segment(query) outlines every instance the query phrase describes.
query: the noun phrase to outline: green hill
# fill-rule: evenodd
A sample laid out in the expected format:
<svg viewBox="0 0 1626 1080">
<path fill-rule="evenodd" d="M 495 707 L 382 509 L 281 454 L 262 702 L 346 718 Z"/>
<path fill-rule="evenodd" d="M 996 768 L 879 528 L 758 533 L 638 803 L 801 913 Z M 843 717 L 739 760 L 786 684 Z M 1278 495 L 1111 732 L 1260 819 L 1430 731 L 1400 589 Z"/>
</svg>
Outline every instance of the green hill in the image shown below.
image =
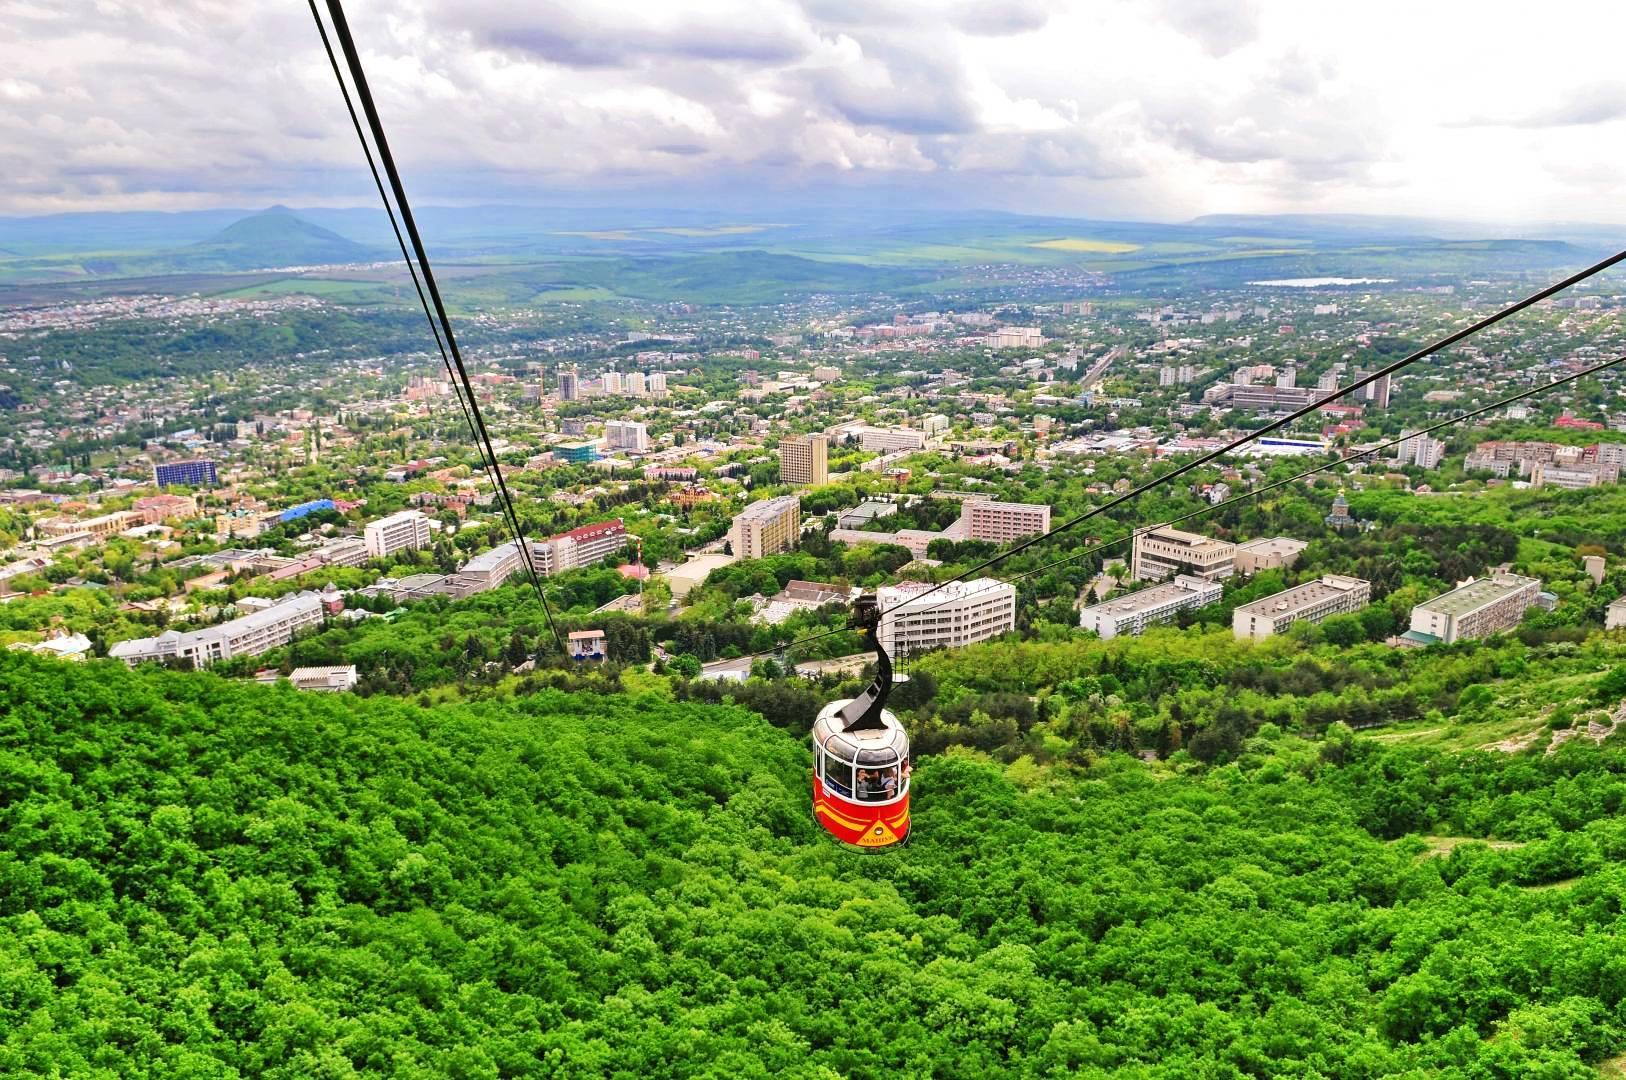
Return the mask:
<svg viewBox="0 0 1626 1080">
<path fill-rule="evenodd" d="M 265 211 L 236 221 L 210 238 L 176 251 L 171 257 L 189 270 L 229 269 L 237 270 L 289 266 L 333 264 L 368 261 L 378 256 L 377 251 L 303 219 L 284 207 L 273 207 Z"/>
<path fill-rule="evenodd" d="M 1626 781 L 1615 756 L 1440 756 L 1359 742 L 1254 741 L 1237 765 L 1180 774 L 1120 756 L 1081 773 L 1046 773 L 955 756 L 926 759 L 917 770 L 917 836 L 906 849 L 872 858 L 835 850 L 808 820 L 804 746 L 749 712 L 644 697 L 540 695 L 430 710 L 389 698 L 343 699 L 168 672 L 60 664 L 0 652 L 0 1073 L 9 1076 L 905 1077 L 1592 1076 L 1588 1065 L 1622 1049 L 1622 955 Z M 1378 821 L 1426 820 L 1447 836 L 1396 841 Z M 1462 841 L 1462 833 L 1502 837 L 1497 846 Z"/>
</svg>

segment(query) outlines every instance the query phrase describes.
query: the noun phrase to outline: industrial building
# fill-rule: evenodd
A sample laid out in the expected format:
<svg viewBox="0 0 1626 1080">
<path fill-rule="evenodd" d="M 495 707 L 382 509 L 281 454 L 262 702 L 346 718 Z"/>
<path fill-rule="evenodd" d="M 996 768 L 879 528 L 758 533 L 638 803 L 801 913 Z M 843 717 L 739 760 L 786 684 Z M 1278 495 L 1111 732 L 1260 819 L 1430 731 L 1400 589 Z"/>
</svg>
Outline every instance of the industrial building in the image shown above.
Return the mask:
<svg viewBox="0 0 1626 1080">
<path fill-rule="evenodd" d="M 1281 632 L 1294 622 L 1318 623 L 1331 616 L 1355 612 L 1367 606 L 1371 596 L 1371 583 L 1362 579 L 1337 575 L 1325 575 L 1320 578 L 1238 607 L 1233 611 L 1233 633 L 1239 639 L 1260 640 Z"/>
</svg>

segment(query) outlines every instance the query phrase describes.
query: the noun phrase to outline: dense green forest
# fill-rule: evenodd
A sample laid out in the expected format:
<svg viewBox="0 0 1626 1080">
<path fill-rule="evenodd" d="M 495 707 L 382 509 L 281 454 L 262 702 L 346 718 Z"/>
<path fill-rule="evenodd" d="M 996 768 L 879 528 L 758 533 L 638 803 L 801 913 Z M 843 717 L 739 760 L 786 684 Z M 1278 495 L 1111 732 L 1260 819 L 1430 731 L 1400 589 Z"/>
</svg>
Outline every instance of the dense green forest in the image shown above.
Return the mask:
<svg viewBox="0 0 1626 1080">
<path fill-rule="evenodd" d="M 1386 746 L 1336 728 L 1312 742 L 1262 726 L 1225 766 L 1106 755 L 1078 764 L 1001 763 L 966 750 L 922 760 L 916 774 L 916 836 L 905 849 L 870 858 L 833 849 L 808 818 L 805 742 L 738 707 L 553 691 L 428 709 L 397 698 L 305 695 L 197 674 L 51 663 L 0 653 L 0 1073 L 25 1077 L 668 1076 L 1588 1077 L 1626 1042 L 1626 951 L 1618 937 L 1626 878 L 1626 761 L 1609 745 L 1527 754 L 1445 754 Z"/>
</svg>

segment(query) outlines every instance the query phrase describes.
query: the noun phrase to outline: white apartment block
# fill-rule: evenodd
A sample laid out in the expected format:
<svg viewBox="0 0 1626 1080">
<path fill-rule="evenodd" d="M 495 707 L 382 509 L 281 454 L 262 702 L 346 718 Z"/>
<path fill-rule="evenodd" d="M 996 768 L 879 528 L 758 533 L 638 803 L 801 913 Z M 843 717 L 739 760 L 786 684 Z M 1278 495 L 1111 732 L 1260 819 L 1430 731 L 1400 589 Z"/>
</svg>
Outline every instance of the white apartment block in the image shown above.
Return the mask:
<svg viewBox="0 0 1626 1080">
<path fill-rule="evenodd" d="M 1371 596 L 1370 581 L 1338 575 L 1326 575 L 1318 580 L 1308 582 L 1238 607 L 1233 611 L 1233 633 L 1237 639 L 1261 640 L 1284 630 L 1294 622 L 1318 623 L 1331 616 L 1355 612 L 1367 606 Z"/>
<path fill-rule="evenodd" d="M 796 495 L 787 495 L 752 503 L 733 519 L 729 539 L 734 556 L 741 559 L 758 558 L 793 550 L 799 542 L 801 525 L 800 500 Z"/>
<path fill-rule="evenodd" d="M 1045 340 L 1037 327 L 1020 327 L 1010 326 L 1000 328 L 989 336 L 988 342 L 991 347 L 997 349 L 1024 348 L 1037 348 L 1045 344 Z"/>
<path fill-rule="evenodd" d="M 859 431 L 861 449 L 867 452 L 878 452 L 885 453 L 903 450 L 919 450 L 925 446 L 925 433 L 918 430 L 902 428 L 882 428 L 866 427 Z"/>
<path fill-rule="evenodd" d="M 630 396 L 640 397 L 646 394 L 646 382 L 644 374 L 640 372 L 630 372 L 625 374 L 623 380 L 624 392 Z"/>
<path fill-rule="evenodd" d="M 931 436 L 946 433 L 950 427 L 950 422 L 947 416 L 943 414 L 932 414 L 923 418 L 921 422 L 921 430 L 924 435 Z"/>
<path fill-rule="evenodd" d="M 601 381 L 603 393 L 607 395 L 620 395 L 623 390 L 623 378 L 621 373 L 614 371 L 607 371 L 602 374 Z"/>
<path fill-rule="evenodd" d="M 1230 577 L 1234 571 L 1236 545 L 1163 525 L 1136 534 L 1133 544 L 1131 572 L 1135 580 L 1163 581 L 1176 574 L 1185 574 L 1209 580 L 1218 580 Z"/>
<path fill-rule="evenodd" d="M 427 517 L 420 511 L 408 510 L 368 523 L 364 529 L 364 539 L 369 558 L 384 558 L 402 550 L 418 550 L 428 546 L 430 542 L 430 529 Z"/>
<path fill-rule="evenodd" d="M 667 396 L 668 392 L 668 375 L 664 372 L 655 372 L 649 374 L 647 383 L 649 396 L 660 398 Z"/>
<path fill-rule="evenodd" d="M 1015 629 L 1016 591 L 1014 585 L 989 578 L 979 578 L 948 585 L 928 595 L 923 595 L 931 586 L 917 583 L 878 588 L 877 599 L 883 614 L 876 634 L 882 647 L 897 658 L 940 648 L 951 648 L 982 641 Z"/>
<path fill-rule="evenodd" d="M 621 551 L 627 546 L 627 533 L 621 518 L 610 521 L 582 526 L 551 538 L 542 545 L 549 552 L 538 564 L 538 573 L 548 574 L 592 566 Z"/>
<path fill-rule="evenodd" d="M 1515 627 L 1541 590 L 1540 579 L 1510 574 L 1497 574 L 1481 579 L 1473 579 L 1453 590 L 1414 607 L 1411 614 L 1410 629 L 1412 634 L 1425 636 L 1446 643 L 1485 637 Z"/>
<path fill-rule="evenodd" d="M 1007 542 L 1042 533 L 1049 529 L 1051 509 L 1049 505 L 1000 502 L 988 500 L 972 500 L 965 503 L 962 510 L 965 536 L 973 540 L 996 542 Z"/>
<path fill-rule="evenodd" d="M 1223 586 L 1218 582 L 1183 574 L 1177 576 L 1170 582 L 1128 594 L 1082 610 L 1080 622 L 1082 628 L 1095 631 L 1103 640 L 1121 635 L 1138 635 L 1149 625 L 1170 620 L 1182 610 L 1199 608 L 1218 601 L 1223 596 Z"/>
<path fill-rule="evenodd" d="M 255 656 L 288 643 L 297 631 L 323 623 L 324 611 L 320 595 L 312 590 L 286 596 L 269 606 L 213 627 L 191 632 L 168 631 L 157 636 L 120 642 L 109 648 L 109 657 L 121 660 L 133 668 L 143 662 L 169 662 L 189 660 L 199 668 L 236 656 Z"/>
<path fill-rule="evenodd" d="M 611 420 L 606 423 L 606 444 L 609 449 L 624 449 L 638 451 L 648 450 L 649 440 L 646 423 L 627 420 Z"/>
</svg>

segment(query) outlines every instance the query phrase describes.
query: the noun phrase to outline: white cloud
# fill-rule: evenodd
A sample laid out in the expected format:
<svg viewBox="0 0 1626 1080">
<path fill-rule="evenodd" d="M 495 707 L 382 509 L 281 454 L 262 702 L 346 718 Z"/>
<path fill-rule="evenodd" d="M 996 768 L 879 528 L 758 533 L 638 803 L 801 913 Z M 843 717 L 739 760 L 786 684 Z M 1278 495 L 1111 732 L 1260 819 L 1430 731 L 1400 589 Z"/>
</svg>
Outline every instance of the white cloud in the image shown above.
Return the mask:
<svg viewBox="0 0 1626 1080">
<path fill-rule="evenodd" d="M 1383 0 L 1352 7 L 1276 0 L 1027 0 L 999 5 L 963 0 L 642 0 L 516 5 L 493 0 L 352 0 L 349 14 L 397 154 L 418 197 L 476 199 L 641 186 L 650 200 L 702 186 L 817 199 L 824 190 L 913 188 L 931 197 L 1027 210 L 1175 219 L 1218 211 L 1345 211 L 1626 220 L 1626 163 L 1610 151 L 1626 134 L 1626 91 L 1611 76 L 1620 19 L 1612 2 L 1582 0 L 1558 19 L 1520 20 L 1516 35 L 1504 28 L 1522 6 L 1491 0 L 1466 19 L 1458 8 Z M 366 201 L 370 187 L 313 27 L 299 4 L 0 0 L 7 33 L 0 41 L 0 211 Z"/>
</svg>

